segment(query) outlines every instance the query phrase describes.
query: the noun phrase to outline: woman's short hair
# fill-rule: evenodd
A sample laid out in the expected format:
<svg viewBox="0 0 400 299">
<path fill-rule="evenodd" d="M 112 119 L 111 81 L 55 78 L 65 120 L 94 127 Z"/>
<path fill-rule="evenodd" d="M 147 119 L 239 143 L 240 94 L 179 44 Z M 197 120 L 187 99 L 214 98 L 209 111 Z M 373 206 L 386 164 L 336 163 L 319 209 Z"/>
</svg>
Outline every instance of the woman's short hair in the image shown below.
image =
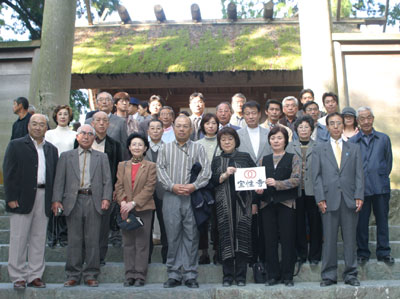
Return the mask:
<svg viewBox="0 0 400 299">
<path fill-rule="evenodd" d="M 127 139 L 127 148 L 130 156 L 132 156 L 132 155 L 129 150 L 130 145 L 132 140 L 136 138 L 138 138 L 142 139 L 146 148 L 149 149 L 149 142 L 147 138 L 141 134 L 135 132 L 135 133 L 130 134 L 128 138 Z M 146 154 L 146 150 L 143 154 L 144 157 Z"/>
<path fill-rule="evenodd" d="M 69 120 L 68 125 L 73 119 L 73 113 L 71 107 L 68 105 L 58 105 L 54 110 L 52 115 L 53 119 L 58 126 L 57 116 L 58 112 L 63 109 L 66 109 L 68 112 L 69 116 Z"/>
<path fill-rule="evenodd" d="M 275 135 L 280 132 L 282 133 L 285 139 L 285 149 L 288 144 L 289 140 L 288 132 L 287 129 L 282 126 L 278 125 L 274 127 L 273 127 L 269 133 L 268 136 L 268 142 L 270 145 L 270 140 L 271 136 Z"/>
<path fill-rule="evenodd" d="M 217 143 L 220 149 L 222 150 L 221 145 L 221 137 L 224 135 L 229 135 L 235 138 L 235 148 L 238 148 L 240 145 L 240 139 L 235 129 L 234 129 L 230 127 L 223 127 L 217 134 Z"/>
<path fill-rule="evenodd" d="M 217 124 L 217 126 L 216 134 L 218 133 L 219 125 L 219 121 L 216 115 L 212 113 L 208 113 L 203 116 L 201 121 L 200 124 L 200 131 L 204 134 L 206 134 L 204 127 L 205 123 L 209 122 L 213 117 Z"/>
<path fill-rule="evenodd" d="M 314 121 L 311 116 L 307 115 L 303 115 L 301 118 L 297 119 L 294 125 L 295 132 L 298 134 L 298 128 L 301 123 L 306 122 L 308 123 L 311 129 L 311 132 L 315 131 L 314 130 Z"/>
</svg>

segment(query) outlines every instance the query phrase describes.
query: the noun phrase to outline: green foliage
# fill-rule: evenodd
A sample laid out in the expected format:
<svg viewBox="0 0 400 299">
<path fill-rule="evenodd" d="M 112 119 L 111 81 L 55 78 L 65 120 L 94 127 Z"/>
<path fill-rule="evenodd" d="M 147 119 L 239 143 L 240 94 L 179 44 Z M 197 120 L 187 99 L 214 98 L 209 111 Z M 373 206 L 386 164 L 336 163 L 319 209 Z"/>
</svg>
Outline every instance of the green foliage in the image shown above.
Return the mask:
<svg viewBox="0 0 400 299">
<path fill-rule="evenodd" d="M 275 69 L 296 70 L 301 68 L 301 59 L 299 35 L 299 27 L 294 25 L 264 26 L 257 25 L 241 26 L 221 25 L 217 27 L 213 26 L 205 26 L 201 28 L 191 25 L 175 27 L 160 27 L 156 29 L 135 31 L 130 28 L 116 27 L 104 28 L 95 32 L 83 28 L 76 32 L 76 41 L 73 55 L 72 72 L 76 74 L 99 73 L 112 74 L 158 72 L 168 73 L 192 71 L 214 71 L 265 70 Z"/>
<path fill-rule="evenodd" d="M 89 100 L 87 94 L 84 93 L 80 90 L 71 90 L 70 96 L 70 100 L 69 104 L 72 109 L 73 113 L 73 120 L 78 121 L 81 113 L 86 113 L 89 106 Z"/>
<path fill-rule="evenodd" d="M 116 8 L 119 3 L 119 0 L 91 0 L 91 7 L 93 7 L 96 11 L 99 17 L 102 16 L 103 13 L 107 8 L 108 10 L 107 16 L 111 14 L 112 12 L 116 11 Z M 77 0 L 77 17 L 80 18 L 84 15 L 87 19 L 87 12 L 83 0 Z"/>
<path fill-rule="evenodd" d="M 342 0 L 341 3 L 341 12 L 340 17 L 343 18 L 348 18 L 352 15 L 352 5 L 350 0 Z M 331 0 L 331 6 L 332 16 L 336 18 L 337 12 L 337 4 L 338 0 Z"/>
<path fill-rule="evenodd" d="M 358 13 L 363 12 L 372 17 L 380 17 L 384 16 L 386 5 L 386 1 L 372 0 L 352 0 L 353 4 L 353 15 L 356 15 Z M 400 24 L 400 5 L 399 1 L 395 1 L 391 0 L 392 5 L 393 6 L 389 7 L 388 20 L 387 24 L 391 25 Z"/>
<path fill-rule="evenodd" d="M 227 18 L 227 7 L 230 2 L 234 2 L 237 6 L 237 14 L 239 19 L 253 18 L 257 18 L 262 17 L 263 9 L 263 0 L 232 0 L 234 1 L 228 0 L 221 0 L 223 18 Z"/>
</svg>

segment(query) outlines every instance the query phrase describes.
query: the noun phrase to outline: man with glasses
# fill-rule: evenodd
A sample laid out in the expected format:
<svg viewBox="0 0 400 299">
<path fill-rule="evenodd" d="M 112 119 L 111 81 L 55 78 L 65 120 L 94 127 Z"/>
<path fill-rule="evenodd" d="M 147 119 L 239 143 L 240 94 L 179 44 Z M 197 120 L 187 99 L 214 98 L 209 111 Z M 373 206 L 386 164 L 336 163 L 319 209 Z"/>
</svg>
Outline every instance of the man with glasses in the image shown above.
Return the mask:
<svg viewBox="0 0 400 299">
<path fill-rule="evenodd" d="M 357 255 L 359 264 L 364 265 L 369 259 L 371 253 L 369 249 L 369 219 L 372 207 L 375 216 L 377 229 L 376 232 L 377 241 L 376 254 L 378 261 L 382 261 L 389 265 L 393 265 L 395 261 L 390 254 L 388 218 L 390 194 L 391 190 L 389 177 L 392 169 L 393 158 L 392 153 L 391 142 L 389 136 L 381 132 L 376 131 L 373 127 L 374 119 L 374 115 L 370 107 L 360 107 L 357 111 L 357 120 L 361 130 L 348 141 L 358 144 L 360 146 L 363 162 L 365 180 L 364 205 L 360 213 L 357 230 Z"/>
<path fill-rule="evenodd" d="M 68 230 L 68 243 L 66 267 L 67 282 L 63 283 L 65 287 L 73 287 L 79 285 L 82 275 L 85 284 L 90 287 L 98 287 L 97 278 L 100 272 L 100 238 L 101 218 L 104 211 L 108 210 L 112 196 L 112 185 L 111 172 L 108 159 L 106 154 L 93 149 L 92 145 L 95 139 L 95 131 L 90 125 L 86 124 L 78 128 L 77 139 L 79 147 L 73 150 L 62 153 L 58 162 L 54 188 L 52 209 L 55 215 L 61 210 L 66 217 Z"/>
<path fill-rule="evenodd" d="M 113 103 L 112 95 L 106 92 L 102 92 L 98 94 L 96 102 L 100 112 L 101 111 L 106 113 L 109 119 L 109 126 L 107 130 L 107 135 L 113 139 L 121 144 L 121 148 L 123 156 L 123 158 L 127 158 L 128 154 L 126 146 L 127 136 L 127 131 L 126 120 L 113 114 L 112 115 Z M 91 124 L 93 120 L 92 118 L 88 118 L 85 122 L 87 124 Z"/>
<path fill-rule="evenodd" d="M 315 102 L 311 101 L 306 103 L 303 107 L 303 108 L 305 115 L 310 115 L 314 122 L 314 131 L 312 132 L 311 139 L 317 142 L 324 142 L 328 141 L 330 137 L 327 128 L 323 125 L 318 122 L 319 117 L 319 113 L 320 113 L 318 104 Z"/>
<path fill-rule="evenodd" d="M 43 288 L 47 285 L 41 280 L 45 267 L 44 255 L 45 251 L 47 223 L 51 212 L 51 200 L 53 192 L 53 186 L 58 156 L 57 148 L 43 139 L 47 128 L 47 122 L 45 116 L 41 114 L 35 114 L 30 119 L 28 125 L 28 134 L 23 137 L 10 141 L 5 154 L 3 163 L 4 187 L 7 212 L 11 213 L 10 220 L 10 241 L 8 267 L 9 276 L 13 283 L 15 289 L 25 289 L 27 281 L 29 287 Z"/>
<path fill-rule="evenodd" d="M 292 96 L 288 96 L 283 99 L 282 102 L 284 117 L 280 119 L 279 123 L 285 126 L 290 128 L 293 132 L 295 132 L 294 127 L 294 125 L 297 119 L 297 115 L 299 104 L 297 98 L 296 98 Z"/>
</svg>

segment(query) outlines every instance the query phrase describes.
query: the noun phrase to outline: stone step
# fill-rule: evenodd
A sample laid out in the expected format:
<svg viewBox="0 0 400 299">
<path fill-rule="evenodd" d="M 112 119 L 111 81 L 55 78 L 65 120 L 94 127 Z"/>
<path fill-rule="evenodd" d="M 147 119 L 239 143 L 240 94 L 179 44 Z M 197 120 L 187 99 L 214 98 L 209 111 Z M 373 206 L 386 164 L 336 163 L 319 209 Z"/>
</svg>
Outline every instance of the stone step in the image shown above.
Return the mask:
<svg viewBox="0 0 400 299">
<path fill-rule="evenodd" d="M 400 280 L 400 259 L 397 259 L 393 266 L 388 266 L 382 262 L 375 260 L 371 260 L 363 266 L 359 266 L 359 280 Z M 124 263 L 109 263 L 101 267 L 101 273 L 98 280 L 102 283 L 122 283 L 124 280 Z M 199 283 L 222 283 L 222 265 L 210 265 L 200 265 L 198 279 Z M 47 262 L 43 278 L 43 280 L 49 283 L 62 283 L 65 279 L 65 262 Z M 320 281 L 321 264 L 312 266 L 306 262 L 302 266 L 298 275 L 294 277 L 294 282 L 316 282 Z M 153 263 L 149 265 L 147 279 L 147 283 L 162 283 L 167 280 L 167 271 L 165 265 L 158 263 Z M 9 282 L 8 270 L 6 262 L 0 262 L 0 283 Z M 344 269 L 344 262 L 339 260 L 338 267 L 338 279 L 341 280 L 341 274 Z M 247 280 L 250 284 L 254 282 L 252 269 L 248 267 Z"/>
<path fill-rule="evenodd" d="M 6 283 L 0 284 L 0 298 L 38 298 L 45 299 L 52 298 L 75 299 L 79 298 L 90 299 L 127 298 L 148 299 L 156 299 L 163 298 L 167 299 L 188 298 L 194 299 L 217 298 L 225 299 L 238 298 L 246 299 L 255 298 L 282 298 L 287 299 L 296 298 L 362 298 L 366 299 L 389 298 L 400 298 L 400 286 L 399 281 L 377 281 L 374 280 L 362 282 L 360 287 L 354 287 L 346 285 L 342 283 L 329 287 L 320 288 L 319 283 L 312 282 L 310 283 L 296 283 L 294 287 L 286 287 L 281 284 L 271 287 L 267 287 L 261 284 L 249 284 L 244 287 L 222 287 L 221 284 L 200 284 L 200 289 L 190 289 L 184 286 L 180 286 L 172 289 L 164 289 L 161 284 L 148 284 L 143 287 L 139 288 L 132 287 L 128 288 L 124 288 L 121 283 L 109 284 L 101 284 L 96 288 L 92 288 L 82 285 L 71 288 L 65 288 L 60 284 L 48 284 L 46 289 L 42 289 L 28 288 L 23 291 L 14 291 L 11 283 Z"/>
<path fill-rule="evenodd" d="M 67 248 L 60 247 L 58 246 L 52 249 L 46 246 L 45 253 L 45 260 L 48 262 L 66 262 L 66 252 Z M 106 261 L 111 262 L 123 262 L 122 248 L 115 248 L 110 245 L 108 251 L 106 258 Z M 391 251 L 391 255 L 395 258 L 400 258 L 400 241 L 390 241 Z M 8 261 L 9 244 L 0 244 L 0 262 Z M 157 263 L 161 263 L 161 246 L 154 246 L 152 257 L 152 262 Z M 339 260 L 343 260 L 343 243 L 338 241 L 338 246 L 337 251 Z M 376 258 L 375 254 L 376 248 L 376 242 L 370 242 L 371 258 Z M 210 248 L 210 255 L 212 258 L 213 253 Z"/>
<path fill-rule="evenodd" d="M 3 244 L 8 244 L 10 239 L 10 231 L 7 229 L 0 229 L 0 243 Z"/>
</svg>

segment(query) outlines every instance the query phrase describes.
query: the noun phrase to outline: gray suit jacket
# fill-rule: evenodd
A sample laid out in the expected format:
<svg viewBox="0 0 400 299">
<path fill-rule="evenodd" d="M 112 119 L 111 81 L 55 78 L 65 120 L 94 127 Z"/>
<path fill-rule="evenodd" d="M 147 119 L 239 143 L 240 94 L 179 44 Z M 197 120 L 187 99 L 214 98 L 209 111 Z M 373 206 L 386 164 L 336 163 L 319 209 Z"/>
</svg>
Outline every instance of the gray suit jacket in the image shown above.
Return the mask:
<svg viewBox="0 0 400 299">
<path fill-rule="evenodd" d="M 109 126 L 107 130 L 107 135 L 116 141 L 117 141 L 121 144 L 121 148 L 124 154 L 127 150 L 126 146 L 127 138 L 127 125 L 126 120 L 120 117 L 113 114 L 111 114 L 109 118 Z M 85 124 L 91 124 L 92 120 L 92 118 L 88 118 L 85 122 Z"/>
<path fill-rule="evenodd" d="M 62 202 L 64 209 L 64 215 L 68 216 L 74 208 L 78 196 L 78 192 L 80 185 L 80 174 L 79 165 L 78 148 L 61 154 L 57 167 L 54 185 L 52 202 Z M 111 201 L 112 197 L 112 188 L 111 173 L 108 159 L 106 154 L 92 149 L 92 151 L 90 162 L 90 177 L 92 193 L 92 198 L 96 209 L 99 214 L 102 214 L 101 205 L 101 200 L 107 200 Z"/>
<path fill-rule="evenodd" d="M 312 153 L 317 144 L 317 142 L 310 140 L 307 150 L 306 155 L 305 168 L 305 172 L 304 177 L 300 178 L 304 181 L 304 188 L 306 196 L 313 196 L 314 194 L 313 186 L 312 169 Z M 303 159 L 301 151 L 301 144 L 299 140 L 294 141 L 289 143 L 286 149 L 286 152 L 296 154 L 300 159 L 301 163 L 303 163 Z M 298 189 L 298 196 L 300 197 L 302 194 L 301 183 Z"/>
<path fill-rule="evenodd" d="M 341 166 L 339 170 L 330 141 L 323 143 L 318 143 L 314 149 L 312 155 L 313 164 L 312 165 L 312 174 L 314 185 L 314 194 L 317 203 L 326 199 L 327 211 L 337 211 L 340 205 L 342 194 L 346 204 L 349 209 L 356 209 L 355 199 L 364 199 L 364 175 L 361 154 L 359 146 L 348 142 L 343 142 L 341 161 Z"/>
<path fill-rule="evenodd" d="M 240 145 L 237 151 L 245 152 L 249 153 L 249 154 L 256 165 L 260 166 L 262 162 L 263 157 L 272 153 L 272 150 L 268 142 L 268 138 L 269 130 L 265 128 L 260 127 L 260 137 L 259 148 L 258 153 L 254 153 L 251 141 L 246 127 L 245 127 L 237 131 L 240 139 Z"/>
</svg>

